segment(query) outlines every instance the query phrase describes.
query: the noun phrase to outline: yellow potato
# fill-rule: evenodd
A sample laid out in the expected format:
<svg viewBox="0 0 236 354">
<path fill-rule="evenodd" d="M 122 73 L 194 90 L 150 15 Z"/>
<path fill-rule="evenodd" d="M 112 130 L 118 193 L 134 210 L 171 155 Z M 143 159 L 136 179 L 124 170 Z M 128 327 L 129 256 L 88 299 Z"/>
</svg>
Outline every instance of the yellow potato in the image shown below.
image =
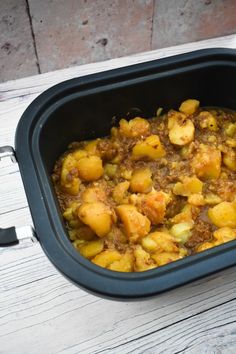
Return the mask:
<svg viewBox="0 0 236 354">
<path fill-rule="evenodd" d="M 121 203 L 125 202 L 125 198 L 131 182 L 125 181 L 116 185 L 113 191 L 112 196 L 114 201 L 118 204 L 123 204 Z"/>
<path fill-rule="evenodd" d="M 122 256 L 118 251 L 110 249 L 110 250 L 108 249 L 95 256 L 92 260 L 93 263 L 104 268 L 106 268 L 108 267 L 113 263 L 120 260 Z"/>
<path fill-rule="evenodd" d="M 198 253 L 206 250 L 216 246 L 216 245 L 214 241 L 210 242 L 205 242 L 196 248 L 196 252 Z"/>
<path fill-rule="evenodd" d="M 218 126 L 216 118 L 213 115 L 213 114 L 207 111 L 203 111 L 199 114 L 200 120 L 200 127 L 204 129 L 206 128 L 211 131 L 216 131 L 218 130 Z"/>
<path fill-rule="evenodd" d="M 208 193 L 208 195 L 207 193 L 204 199 L 206 204 L 213 205 L 218 204 L 222 202 L 222 199 L 217 195 L 212 193 Z"/>
<path fill-rule="evenodd" d="M 103 203 L 99 202 L 95 202 L 93 203 L 86 203 L 82 204 L 79 208 L 78 215 L 82 222 L 87 225 L 94 231 L 97 236 L 102 237 L 106 236 L 109 232 L 111 230 L 112 222 L 112 212 L 109 208 L 108 206 Z"/>
<path fill-rule="evenodd" d="M 224 163 L 230 170 L 235 171 L 236 171 L 236 154 L 234 150 L 232 149 L 230 149 L 225 155 L 224 153 L 223 160 Z"/>
<path fill-rule="evenodd" d="M 171 252 L 177 252 L 179 251 L 179 247 L 177 246 L 175 238 L 168 233 L 166 232 L 157 231 L 152 233 L 142 239 L 142 245 L 144 249 L 150 252 L 164 252 L 162 251 Z M 149 241 L 155 241 L 152 243 Z M 154 247 L 154 243 L 157 244 Z"/>
<path fill-rule="evenodd" d="M 155 253 L 151 255 L 152 259 L 154 259 L 156 263 L 158 266 L 162 266 L 169 263 L 183 258 L 180 254 L 171 252 L 164 252 L 160 253 Z"/>
<path fill-rule="evenodd" d="M 196 112 L 199 107 L 200 103 L 198 100 L 194 99 L 188 99 L 184 101 L 183 101 L 180 106 L 179 109 L 180 112 L 191 115 L 192 114 Z"/>
<path fill-rule="evenodd" d="M 219 150 L 212 146 L 201 144 L 197 152 L 194 156 L 192 161 L 191 166 L 195 174 L 200 178 L 207 179 L 218 178 L 220 174 L 221 170 L 221 153 Z"/>
<path fill-rule="evenodd" d="M 102 139 L 95 139 L 97 140 L 92 140 L 87 143 L 84 148 L 86 152 L 90 155 L 98 155 L 99 157 L 99 152 L 97 148 L 97 146 L 98 142 Z"/>
<path fill-rule="evenodd" d="M 124 119 L 121 119 L 119 123 L 120 127 L 119 132 L 120 130 L 120 134 L 127 137 L 132 138 L 144 135 L 148 133 L 150 128 L 150 126 L 149 122 L 145 119 L 138 117 L 137 117 L 133 119 L 129 121 L 128 121 Z"/>
<path fill-rule="evenodd" d="M 225 128 L 225 132 L 227 136 L 232 137 L 236 134 L 236 123 L 229 122 L 229 124 L 228 122 Z"/>
<path fill-rule="evenodd" d="M 221 203 L 208 210 L 208 216 L 212 223 L 218 227 L 220 228 L 225 227 L 236 228 L 236 204 L 232 202 L 221 202 Z"/>
<path fill-rule="evenodd" d="M 62 167 L 61 171 L 60 182 L 62 189 L 62 190 L 71 195 L 77 195 L 79 191 L 80 183 L 80 181 L 78 177 L 77 162 L 77 161 L 74 156 L 70 153 L 64 159 L 62 163 Z"/>
<path fill-rule="evenodd" d="M 146 195 L 142 200 L 142 202 L 140 208 L 144 214 L 148 217 L 152 224 L 156 225 L 162 223 L 164 220 L 166 209 L 167 204 L 170 202 L 170 198 L 168 194 L 161 192 L 153 191 Z"/>
<path fill-rule="evenodd" d="M 187 119 L 186 115 L 182 113 L 173 111 L 168 115 L 168 120 L 169 138 L 171 143 L 175 145 L 182 146 L 187 144 L 194 140 L 194 136 L 195 129 L 194 125 L 190 119 Z"/>
<path fill-rule="evenodd" d="M 206 203 L 204 198 L 203 195 L 199 194 L 193 194 L 188 197 L 188 203 L 194 206 L 204 206 L 205 204 Z"/>
<path fill-rule="evenodd" d="M 192 222 L 192 206 L 188 204 L 186 204 L 183 208 L 181 212 L 175 215 L 171 220 L 171 222 L 176 223 L 188 222 Z"/>
<path fill-rule="evenodd" d="M 184 222 L 173 225 L 170 230 L 171 235 L 175 237 L 176 241 L 182 244 L 186 243 L 191 236 L 192 234 L 191 230 L 195 224 L 191 221 L 188 222 Z"/>
<path fill-rule="evenodd" d="M 150 192 L 153 183 L 152 180 L 152 173 L 150 169 L 148 168 L 142 168 L 135 170 L 132 175 L 132 177 L 130 181 L 130 190 L 135 193 L 146 193 Z"/>
<path fill-rule="evenodd" d="M 150 230 L 150 226 L 151 224 L 148 218 L 140 213 L 141 212 L 138 212 L 135 206 L 130 204 L 125 204 L 127 205 L 121 205 L 116 208 L 118 215 L 120 218 L 124 226 L 125 232 L 131 241 L 132 242 L 136 242 L 139 238 L 144 236 L 148 234 Z"/>
<path fill-rule="evenodd" d="M 104 190 L 100 187 L 89 187 L 85 189 L 81 196 L 82 201 L 86 203 L 100 202 L 104 202 L 106 199 L 106 194 Z"/>
<path fill-rule="evenodd" d="M 74 239 L 79 239 L 87 241 L 89 241 L 95 238 L 96 236 L 94 232 L 88 226 L 82 225 L 80 227 L 69 231 L 70 238 L 72 237 Z"/>
<path fill-rule="evenodd" d="M 97 240 L 93 241 L 90 241 L 85 243 L 80 246 L 79 245 L 79 250 L 80 254 L 86 258 L 90 259 L 94 257 L 101 252 L 102 252 L 103 248 L 104 248 L 104 244 L 102 240 Z"/>
<path fill-rule="evenodd" d="M 126 253 L 121 256 L 120 260 L 114 261 L 109 267 L 108 265 L 108 269 L 115 271 L 124 272 L 131 272 L 133 271 L 134 263 L 134 256 L 132 251 L 127 251 Z"/>
<path fill-rule="evenodd" d="M 156 135 L 151 135 L 143 141 L 139 142 L 133 147 L 132 152 L 132 159 L 135 160 L 143 160 L 141 159 L 150 160 L 154 160 L 162 157 L 166 155 L 166 153 L 162 145 L 158 136 Z"/>
<path fill-rule="evenodd" d="M 77 164 L 78 173 L 80 178 L 85 181 L 94 181 L 99 179 L 103 174 L 103 170 L 102 161 L 100 157 L 96 156 L 87 156 L 89 157 L 84 157 L 79 160 Z"/>
<path fill-rule="evenodd" d="M 134 270 L 137 271 L 144 271 L 152 269 L 157 267 L 153 260 L 152 259 L 149 253 L 144 250 L 140 245 L 137 245 L 134 250 L 134 255 L 135 259 Z"/>
<path fill-rule="evenodd" d="M 223 243 L 228 242 L 232 240 L 236 239 L 236 230 L 233 229 L 228 227 L 223 227 L 217 230 L 213 233 L 214 237 L 218 242 Z"/>
<path fill-rule="evenodd" d="M 192 194 L 202 193 L 203 183 L 196 177 L 187 177 L 187 176 L 182 179 L 182 182 L 178 182 L 174 185 L 173 192 L 174 194 L 184 196 L 189 196 Z"/>
</svg>

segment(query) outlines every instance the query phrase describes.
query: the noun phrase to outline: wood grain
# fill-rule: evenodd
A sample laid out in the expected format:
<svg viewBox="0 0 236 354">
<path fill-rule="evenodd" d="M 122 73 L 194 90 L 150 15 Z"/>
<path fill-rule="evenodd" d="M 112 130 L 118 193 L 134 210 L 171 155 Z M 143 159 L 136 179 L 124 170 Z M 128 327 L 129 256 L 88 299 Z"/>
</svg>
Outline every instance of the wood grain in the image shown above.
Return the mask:
<svg viewBox="0 0 236 354">
<path fill-rule="evenodd" d="M 236 297 L 235 293 L 236 283 L 235 273 L 236 267 L 231 268 L 146 301 L 130 303 L 104 300 L 89 294 L 69 283 L 63 276 L 59 274 L 44 254 L 39 244 L 34 245 L 26 242 L 9 249 L 0 249 L 0 353 L 91 353 L 181 353 L 236 353 Z M 91 64 L 5 83 L 0 85 L 0 145 L 14 145 L 14 136 L 17 123 L 24 110 L 37 95 L 47 88 L 65 79 L 108 69 L 132 64 L 205 47 L 236 47 L 236 35 L 178 46 L 95 64 Z M 12 164 L 7 159 L 0 163 L 0 226 L 5 227 L 13 225 L 21 226 L 32 223 L 17 164 Z"/>
</svg>

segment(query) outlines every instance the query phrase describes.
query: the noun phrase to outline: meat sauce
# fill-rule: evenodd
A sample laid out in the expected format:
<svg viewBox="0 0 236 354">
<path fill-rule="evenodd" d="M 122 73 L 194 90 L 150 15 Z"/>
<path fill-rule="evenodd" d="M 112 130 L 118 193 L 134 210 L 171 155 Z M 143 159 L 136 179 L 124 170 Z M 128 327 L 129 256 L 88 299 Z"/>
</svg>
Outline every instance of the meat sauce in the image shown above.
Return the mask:
<svg viewBox="0 0 236 354">
<path fill-rule="evenodd" d="M 129 272 L 136 271 L 146 271 L 235 239 L 236 233 L 236 112 L 218 108 L 201 108 L 198 100 L 189 99 L 181 103 L 179 110 L 171 110 L 164 115 L 159 108 L 155 117 L 148 119 L 137 117 L 129 121 L 121 119 L 118 127 L 112 127 L 110 136 L 89 141 L 71 143 L 67 150 L 56 162 L 52 177 L 58 199 L 68 232 L 68 236 L 78 252 L 96 265 L 115 271 Z"/>
</svg>

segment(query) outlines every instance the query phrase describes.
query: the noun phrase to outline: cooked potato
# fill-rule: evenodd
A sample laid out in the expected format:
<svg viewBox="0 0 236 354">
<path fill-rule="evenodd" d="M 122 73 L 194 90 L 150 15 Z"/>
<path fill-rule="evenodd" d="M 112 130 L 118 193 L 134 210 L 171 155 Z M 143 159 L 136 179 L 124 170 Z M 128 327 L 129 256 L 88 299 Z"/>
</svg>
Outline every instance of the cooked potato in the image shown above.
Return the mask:
<svg viewBox="0 0 236 354">
<path fill-rule="evenodd" d="M 206 194 L 204 199 L 206 204 L 213 205 L 218 204 L 222 202 L 222 199 L 217 195 L 213 193 L 210 193 Z"/>
<path fill-rule="evenodd" d="M 101 252 L 102 252 L 103 248 L 104 248 L 104 244 L 102 240 L 94 240 L 96 241 L 92 241 L 82 244 L 83 245 L 79 246 L 79 250 L 81 254 L 82 255 L 86 258 L 88 258 L 90 259 L 94 257 Z"/>
<path fill-rule="evenodd" d="M 132 272 L 134 267 L 134 255 L 132 251 L 127 251 L 126 253 L 121 256 L 120 260 L 115 261 L 107 268 L 114 271 L 125 272 Z"/>
<path fill-rule="evenodd" d="M 81 196 L 82 201 L 86 203 L 100 202 L 104 202 L 106 199 L 106 194 L 104 190 L 100 187 L 90 187 L 86 189 L 85 189 Z"/>
<path fill-rule="evenodd" d="M 115 164 L 113 164 L 107 163 L 104 167 L 104 174 L 108 176 L 110 178 L 114 178 L 117 172 L 118 168 L 119 167 Z"/>
<path fill-rule="evenodd" d="M 135 263 L 134 266 L 135 271 L 144 271 L 152 269 L 157 267 L 157 266 L 152 259 L 149 253 L 144 250 L 140 245 L 137 245 L 134 250 Z"/>
<path fill-rule="evenodd" d="M 150 169 L 148 168 L 142 168 L 135 170 L 132 175 L 132 177 L 130 181 L 130 188 L 131 192 L 140 193 L 149 193 L 152 188 L 152 183 L 153 185 L 152 178 L 152 173 Z"/>
<path fill-rule="evenodd" d="M 203 195 L 199 194 L 193 194 L 188 197 L 188 203 L 194 206 L 204 206 L 205 204 L 206 203 L 204 198 Z"/>
<path fill-rule="evenodd" d="M 77 162 L 73 155 L 72 154 L 68 154 L 64 159 L 62 163 L 60 182 L 62 190 L 71 195 L 77 195 L 79 191 L 80 184 L 80 180 L 78 177 Z"/>
<path fill-rule="evenodd" d="M 166 232 L 157 231 L 152 233 L 151 233 L 147 236 L 143 238 L 141 243 L 142 243 L 143 248 L 147 251 L 154 252 L 161 252 L 165 251 L 170 252 L 178 252 L 179 250 L 178 246 L 177 246 L 175 238 L 168 233 Z M 154 245 L 155 242 L 155 247 Z"/>
<path fill-rule="evenodd" d="M 163 192 L 161 192 L 153 191 L 146 195 L 142 200 L 140 208 L 142 211 L 154 225 L 157 225 L 163 222 L 164 220 L 166 209 L 167 204 L 169 203 L 171 199 L 170 199 L 169 195 Z"/>
<path fill-rule="evenodd" d="M 171 235 L 175 237 L 176 241 L 182 244 L 186 243 L 191 236 L 192 234 L 191 229 L 192 229 L 194 225 L 193 221 L 187 221 L 189 222 L 184 222 L 173 225 L 170 230 Z"/>
<path fill-rule="evenodd" d="M 202 193 L 203 183 L 196 177 L 188 177 L 186 176 L 182 178 L 182 182 L 178 182 L 174 185 L 173 192 L 174 194 L 184 196 L 189 196 L 192 194 Z"/>
<path fill-rule="evenodd" d="M 180 106 L 179 109 L 180 112 L 191 115 L 192 114 L 196 112 L 199 107 L 200 103 L 198 100 L 194 99 L 190 99 L 183 101 Z"/>
<path fill-rule="evenodd" d="M 223 227 L 217 230 L 213 233 L 214 237 L 218 242 L 223 243 L 236 239 L 236 230 L 233 229 L 229 227 Z"/>
<path fill-rule="evenodd" d="M 89 157 L 84 157 L 79 160 L 77 164 L 78 173 L 80 178 L 85 181 L 94 181 L 99 179 L 103 174 L 103 170 L 102 161 L 100 157 L 96 156 L 87 156 Z"/>
<path fill-rule="evenodd" d="M 93 263 L 102 267 L 107 268 L 113 263 L 120 260 L 122 257 L 122 256 L 117 250 L 107 249 L 109 250 L 105 250 L 94 257 L 92 260 Z"/>
<path fill-rule="evenodd" d="M 213 114 L 207 111 L 203 111 L 199 114 L 200 120 L 200 127 L 203 129 L 209 129 L 211 131 L 216 131 L 218 130 L 218 126 L 216 118 L 213 115 Z"/>
<path fill-rule="evenodd" d="M 236 123 L 229 122 L 226 124 L 225 131 L 225 132 L 227 136 L 232 137 L 236 134 Z"/>
<path fill-rule="evenodd" d="M 228 150 L 226 154 L 224 154 L 223 159 L 224 164 L 231 170 L 234 171 L 236 171 L 236 154 L 234 150 L 233 149 L 229 149 L 231 150 Z"/>
<path fill-rule="evenodd" d="M 78 215 L 82 222 L 87 225 L 95 232 L 97 236 L 102 237 L 103 237 L 108 234 L 111 229 L 112 223 L 112 213 L 109 207 L 103 203 L 99 202 L 95 202 L 91 203 L 86 203 L 82 204 L 79 208 Z"/>
<path fill-rule="evenodd" d="M 162 266 L 169 263 L 177 260 L 183 258 L 180 254 L 172 252 L 163 252 L 161 253 L 155 253 L 151 255 L 152 259 L 154 259 L 156 263 L 158 266 Z"/>
<path fill-rule="evenodd" d="M 148 234 L 150 230 L 150 220 L 139 212 L 138 211 L 134 205 L 128 204 L 126 205 L 121 205 L 116 208 L 118 215 L 120 218 L 124 226 L 125 232 L 129 238 L 131 242 L 136 242 L 139 238 L 144 236 Z"/>
<path fill-rule="evenodd" d="M 126 201 L 125 199 L 127 196 L 127 192 L 129 188 L 131 182 L 125 181 L 116 185 L 113 191 L 112 195 L 113 199 L 117 204 L 121 204 L 125 202 Z"/>
<path fill-rule="evenodd" d="M 95 232 L 91 230 L 88 226 L 82 225 L 75 229 L 69 231 L 70 239 L 74 240 L 78 239 L 82 240 L 89 241 L 96 238 Z"/>
<path fill-rule="evenodd" d="M 218 227 L 220 228 L 223 227 L 227 227 L 236 228 L 236 204 L 232 202 L 221 202 L 221 203 L 208 210 L 208 216 L 212 223 Z"/>
<path fill-rule="evenodd" d="M 132 138 L 140 136 L 145 135 L 149 132 L 150 126 L 149 122 L 145 119 L 138 117 L 137 117 L 133 119 L 129 121 L 128 121 L 124 119 L 121 119 L 119 123 L 120 127 L 119 132 L 120 130 L 120 134 L 127 137 Z"/>
<path fill-rule="evenodd" d="M 197 152 L 194 156 L 191 165 L 194 173 L 200 178 L 206 179 L 217 178 L 219 177 L 221 170 L 221 152 L 217 149 L 211 146 L 207 145 L 201 144 Z"/>
<path fill-rule="evenodd" d="M 187 144 L 194 140 L 194 135 L 195 129 L 194 125 L 191 120 L 187 118 L 188 117 L 184 114 L 179 112 L 171 111 L 171 112 L 168 116 L 168 120 L 169 138 L 171 143 L 175 145 L 182 146 Z"/>
<path fill-rule="evenodd" d="M 90 155 L 98 155 L 99 157 L 99 152 L 97 148 L 97 145 L 100 140 L 101 139 L 97 139 L 90 141 L 88 143 L 87 142 L 84 148 L 86 152 Z"/>
<path fill-rule="evenodd" d="M 201 252 L 209 249 L 216 246 L 214 241 L 210 242 L 205 242 L 196 248 L 196 252 Z"/>
<path fill-rule="evenodd" d="M 156 135 L 151 135 L 143 141 L 139 142 L 133 147 L 132 152 L 132 156 L 133 160 L 143 160 L 141 159 L 154 160 L 163 157 L 166 153 L 162 145 L 158 136 Z"/>
</svg>

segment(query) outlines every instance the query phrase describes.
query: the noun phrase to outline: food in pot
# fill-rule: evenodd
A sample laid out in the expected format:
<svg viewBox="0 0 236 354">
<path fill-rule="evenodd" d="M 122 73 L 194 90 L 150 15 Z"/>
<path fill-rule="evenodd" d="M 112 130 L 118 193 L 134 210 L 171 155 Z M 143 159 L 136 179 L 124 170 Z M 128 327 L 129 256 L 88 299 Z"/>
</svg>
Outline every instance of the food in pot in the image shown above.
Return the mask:
<svg viewBox="0 0 236 354">
<path fill-rule="evenodd" d="M 188 99 L 181 104 L 178 110 L 171 110 L 163 115 L 159 108 L 156 116 L 150 119 L 137 117 L 129 121 L 121 119 L 118 127 L 112 127 L 110 136 L 89 141 L 72 143 L 56 163 L 53 175 L 53 181 L 71 242 L 81 255 L 97 265 L 115 271 L 128 272 L 149 270 L 236 239 L 236 113 L 225 109 L 214 108 L 201 108 L 198 100 Z"/>
</svg>

